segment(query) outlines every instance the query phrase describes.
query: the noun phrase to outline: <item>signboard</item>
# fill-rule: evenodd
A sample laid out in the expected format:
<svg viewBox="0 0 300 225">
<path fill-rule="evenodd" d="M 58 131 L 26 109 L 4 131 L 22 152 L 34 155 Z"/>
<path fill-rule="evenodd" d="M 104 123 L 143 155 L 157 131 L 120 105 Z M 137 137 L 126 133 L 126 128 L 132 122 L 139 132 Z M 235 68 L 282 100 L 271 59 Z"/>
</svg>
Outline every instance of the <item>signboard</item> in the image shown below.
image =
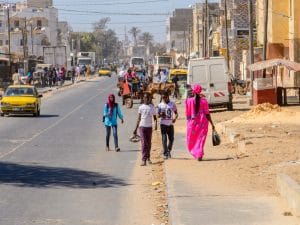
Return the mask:
<svg viewBox="0 0 300 225">
<path fill-rule="evenodd" d="M 239 38 L 245 38 L 249 37 L 249 29 L 237 29 L 236 34 L 238 39 Z"/>
</svg>

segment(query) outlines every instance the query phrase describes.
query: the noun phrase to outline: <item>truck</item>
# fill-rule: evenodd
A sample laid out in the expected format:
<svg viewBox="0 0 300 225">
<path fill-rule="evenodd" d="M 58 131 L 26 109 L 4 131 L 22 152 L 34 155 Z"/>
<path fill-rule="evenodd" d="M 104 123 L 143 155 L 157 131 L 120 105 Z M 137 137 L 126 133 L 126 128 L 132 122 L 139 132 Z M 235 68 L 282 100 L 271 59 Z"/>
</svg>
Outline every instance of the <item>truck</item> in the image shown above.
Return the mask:
<svg viewBox="0 0 300 225">
<path fill-rule="evenodd" d="M 211 108 L 212 107 L 226 106 L 228 110 L 232 110 L 232 95 L 231 91 L 232 87 L 228 69 L 226 59 L 223 57 L 213 57 L 209 58 L 198 58 L 189 60 L 188 70 L 187 85 L 191 88 L 195 84 L 200 84 L 203 90 L 202 93 L 206 98 Z"/>
<path fill-rule="evenodd" d="M 71 64 L 71 58 L 68 56 L 67 51 L 67 47 L 65 46 L 58 46 L 52 47 L 44 47 L 43 51 L 44 61 L 43 63 L 46 64 L 50 64 L 54 66 L 59 66 L 57 67 L 63 66 L 65 67 L 67 72 L 66 77 L 67 80 L 70 80 L 71 78 L 72 65 Z"/>
<path fill-rule="evenodd" d="M 165 55 L 157 55 L 155 56 L 154 65 L 154 74 L 158 74 L 158 71 L 161 70 L 169 69 L 173 68 L 173 59 L 171 55 L 163 54 Z"/>
<path fill-rule="evenodd" d="M 94 74 L 95 72 L 95 52 L 78 52 L 77 55 L 77 59 L 76 63 L 81 69 L 85 64 L 85 66 L 89 65 L 91 69 L 91 73 Z"/>
<path fill-rule="evenodd" d="M 130 62 L 130 67 L 135 68 L 138 70 L 144 69 L 146 65 L 145 66 L 145 61 L 143 57 L 131 57 Z"/>
</svg>

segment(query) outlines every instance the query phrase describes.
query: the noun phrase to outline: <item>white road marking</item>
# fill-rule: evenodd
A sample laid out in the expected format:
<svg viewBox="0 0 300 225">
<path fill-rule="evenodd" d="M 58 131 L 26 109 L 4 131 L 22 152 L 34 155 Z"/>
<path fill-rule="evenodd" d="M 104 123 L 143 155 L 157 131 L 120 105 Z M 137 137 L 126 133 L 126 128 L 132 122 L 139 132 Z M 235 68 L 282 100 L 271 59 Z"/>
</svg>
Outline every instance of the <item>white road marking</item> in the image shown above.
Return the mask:
<svg viewBox="0 0 300 225">
<path fill-rule="evenodd" d="M 7 156 L 15 152 L 20 148 L 26 144 L 32 141 L 36 138 L 40 136 L 42 134 L 51 129 L 67 118 L 80 109 L 85 105 L 91 101 L 95 98 L 99 96 L 104 92 L 111 89 L 111 87 L 109 87 L 103 90 L 102 88 L 102 91 L 96 95 L 91 97 L 85 102 L 80 105 L 70 112 L 60 119 L 50 126 L 44 129 L 37 133 L 27 140 L 23 142 L 14 148 L 10 151 L 1 155 L 0 154 L 0 159 L 2 159 Z"/>
</svg>

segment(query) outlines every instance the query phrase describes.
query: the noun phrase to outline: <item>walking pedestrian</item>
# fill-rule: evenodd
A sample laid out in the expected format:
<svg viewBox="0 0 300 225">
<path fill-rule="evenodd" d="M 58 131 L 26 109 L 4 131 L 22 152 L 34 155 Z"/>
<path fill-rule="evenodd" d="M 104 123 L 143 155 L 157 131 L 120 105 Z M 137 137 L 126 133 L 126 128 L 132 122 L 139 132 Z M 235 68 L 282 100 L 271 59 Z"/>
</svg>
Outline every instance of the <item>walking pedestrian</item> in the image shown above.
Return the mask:
<svg viewBox="0 0 300 225">
<path fill-rule="evenodd" d="M 113 134 L 115 147 L 115 149 L 118 153 L 120 150 L 118 143 L 117 123 L 118 116 L 121 121 L 122 125 L 124 123 L 123 116 L 121 109 L 118 104 L 118 103 L 115 102 L 115 97 L 112 93 L 108 96 L 108 100 L 107 102 L 104 106 L 103 115 L 103 121 L 105 125 L 106 129 L 106 150 L 110 152 L 110 146 L 109 148 L 110 140 L 111 130 L 113 130 Z"/>
<path fill-rule="evenodd" d="M 150 157 L 152 138 L 152 132 L 153 128 L 152 127 L 153 123 L 152 118 L 154 119 L 155 125 L 155 130 L 157 130 L 157 121 L 155 109 L 154 105 L 151 102 L 152 98 L 149 94 L 145 94 L 144 97 L 143 102 L 144 102 L 139 108 L 138 113 L 138 117 L 136 127 L 133 133 L 136 137 L 138 128 L 139 128 L 139 131 L 141 139 L 142 158 L 142 162 L 141 166 L 146 166 L 146 161 L 150 164 L 152 164 Z"/>
<path fill-rule="evenodd" d="M 201 161 L 203 157 L 204 153 L 204 147 L 208 131 L 208 121 L 211 125 L 213 130 L 216 130 L 210 115 L 208 103 L 206 99 L 201 95 L 202 90 L 202 86 L 198 85 L 194 85 L 193 90 L 194 97 L 188 98 L 186 101 L 185 106 L 187 122 L 187 147 L 189 151 L 193 156 L 195 158 L 199 161 Z"/>
<path fill-rule="evenodd" d="M 169 99 L 169 92 L 165 91 L 162 96 L 162 101 L 158 106 L 158 116 L 160 119 L 160 125 L 162 138 L 163 150 L 164 159 L 172 158 L 171 157 L 171 153 L 174 141 L 174 128 L 173 124 L 177 121 L 178 115 L 176 104 Z M 175 118 L 174 116 L 175 113 Z"/>
<path fill-rule="evenodd" d="M 12 75 L 13 85 L 20 85 L 21 83 L 21 77 L 18 71 L 18 69 L 16 69 L 14 74 Z"/>
</svg>

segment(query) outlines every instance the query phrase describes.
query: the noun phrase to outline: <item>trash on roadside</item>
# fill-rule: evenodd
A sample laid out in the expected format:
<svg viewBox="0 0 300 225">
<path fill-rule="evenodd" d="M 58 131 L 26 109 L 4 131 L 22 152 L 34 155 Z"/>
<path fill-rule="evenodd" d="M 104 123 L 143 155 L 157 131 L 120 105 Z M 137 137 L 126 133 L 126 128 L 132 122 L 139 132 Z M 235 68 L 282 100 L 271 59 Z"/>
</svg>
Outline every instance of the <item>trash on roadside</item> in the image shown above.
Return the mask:
<svg viewBox="0 0 300 225">
<path fill-rule="evenodd" d="M 154 182 L 153 181 L 152 186 L 159 186 L 161 183 L 157 181 L 158 182 Z"/>
</svg>

